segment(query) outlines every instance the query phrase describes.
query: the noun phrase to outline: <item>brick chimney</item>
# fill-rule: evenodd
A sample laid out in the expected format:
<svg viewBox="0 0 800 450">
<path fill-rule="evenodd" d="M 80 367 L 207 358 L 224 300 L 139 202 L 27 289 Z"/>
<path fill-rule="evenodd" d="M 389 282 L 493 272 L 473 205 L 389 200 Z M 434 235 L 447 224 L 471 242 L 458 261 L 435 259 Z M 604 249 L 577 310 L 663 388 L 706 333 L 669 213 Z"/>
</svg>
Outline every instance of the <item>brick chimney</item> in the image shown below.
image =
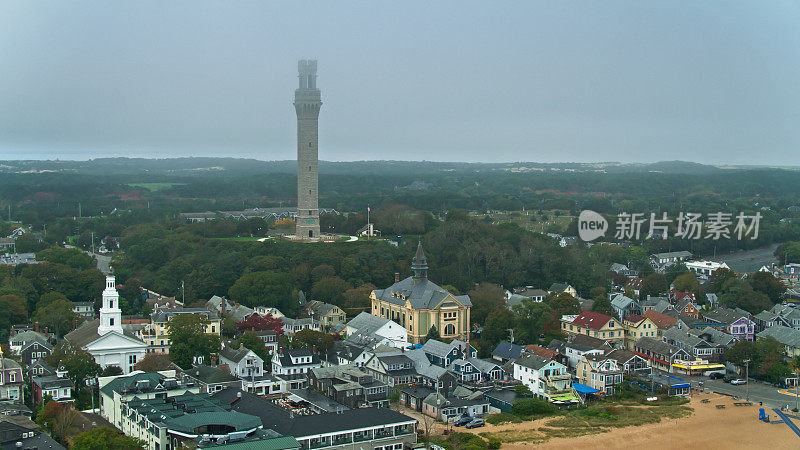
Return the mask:
<svg viewBox="0 0 800 450">
<path fill-rule="evenodd" d="M 283 347 L 279 347 L 278 352 L 280 357 L 281 356 L 283 355 Z"/>
<path fill-rule="evenodd" d="M 226 298 L 224 297 L 222 297 L 220 306 L 221 308 L 220 314 L 225 314 L 226 312 Z"/>
<path fill-rule="evenodd" d="M 394 275 L 395 283 L 398 283 L 400 280 L 400 274 L 399 272 L 395 272 Z"/>
<path fill-rule="evenodd" d="M 38 322 L 39 321 L 35 322 L 35 330 L 38 334 L 39 330 L 39 326 Z"/>
</svg>

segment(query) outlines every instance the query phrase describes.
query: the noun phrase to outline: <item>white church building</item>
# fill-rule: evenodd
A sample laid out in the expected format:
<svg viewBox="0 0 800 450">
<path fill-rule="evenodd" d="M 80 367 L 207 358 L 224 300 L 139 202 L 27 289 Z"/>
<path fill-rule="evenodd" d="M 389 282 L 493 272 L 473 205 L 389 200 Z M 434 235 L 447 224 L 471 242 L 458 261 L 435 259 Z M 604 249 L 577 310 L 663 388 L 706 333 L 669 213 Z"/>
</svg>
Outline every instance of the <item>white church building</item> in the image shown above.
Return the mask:
<svg viewBox="0 0 800 450">
<path fill-rule="evenodd" d="M 84 322 L 76 329 L 66 335 L 65 339 L 72 345 L 82 348 L 92 355 L 95 361 L 103 368 L 110 366 L 119 366 L 124 374 L 128 374 L 134 370 L 133 366 L 145 356 L 148 344 L 137 338 L 134 331 L 125 329 L 122 324 L 122 315 L 119 306 L 119 294 L 115 287 L 115 276 L 107 276 L 105 289 L 102 294 L 102 305 L 98 319 Z"/>
</svg>

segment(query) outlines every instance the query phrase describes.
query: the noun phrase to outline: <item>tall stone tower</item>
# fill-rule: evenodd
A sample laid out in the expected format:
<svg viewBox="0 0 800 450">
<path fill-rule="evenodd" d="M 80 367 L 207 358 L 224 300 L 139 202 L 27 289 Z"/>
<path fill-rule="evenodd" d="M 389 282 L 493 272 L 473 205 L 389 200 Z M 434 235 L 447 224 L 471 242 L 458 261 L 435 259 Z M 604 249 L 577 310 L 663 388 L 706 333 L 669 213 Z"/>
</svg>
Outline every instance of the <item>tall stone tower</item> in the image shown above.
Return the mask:
<svg viewBox="0 0 800 450">
<path fill-rule="evenodd" d="M 298 65 L 299 77 L 299 87 L 295 92 L 295 98 L 294 103 L 297 116 L 297 143 L 298 179 L 298 204 L 296 232 L 296 237 L 302 239 L 320 239 L 320 233 L 318 199 L 318 115 L 322 104 L 320 91 L 316 86 L 317 60 L 301 60 Z"/>
<path fill-rule="evenodd" d="M 102 306 L 100 310 L 100 317 L 97 334 L 101 336 L 113 331 L 123 334 L 121 318 L 121 311 L 119 307 L 119 294 L 115 287 L 115 278 L 112 274 L 106 277 L 106 286 L 102 294 Z"/>
</svg>

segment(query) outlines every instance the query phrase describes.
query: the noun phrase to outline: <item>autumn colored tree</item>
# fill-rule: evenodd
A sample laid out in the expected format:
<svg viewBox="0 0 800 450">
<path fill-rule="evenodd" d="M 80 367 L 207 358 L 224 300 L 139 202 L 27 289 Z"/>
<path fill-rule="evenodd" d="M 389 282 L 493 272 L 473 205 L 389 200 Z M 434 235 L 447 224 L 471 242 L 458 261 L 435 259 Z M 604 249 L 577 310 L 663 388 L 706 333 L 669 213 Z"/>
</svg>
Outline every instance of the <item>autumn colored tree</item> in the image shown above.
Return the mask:
<svg viewBox="0 0 800 450">
<path fill-rule="evenodd" d="M 261 317 L 259 314 L 252 314 L 246 319 L 236 324 L 236 328 L 241 331 L 249 330 L 250 331 L 259 331 L 270 330 L 279 335 L 283 335 L 283 324 L 281 320 L 276 318 L 270 314 Z"/>
<path fill-rule="evenodd" d="M 317 352 L 326 351 L 332 347 L 335 339 L 329 334 L 309 329 L 304 329 L 296 333 L 291 337 L 290 344 L 293 348 L 315 348 Z"/>
<path fill-rule="evenodd" d="M 101 426 L 79 434 L 73 439 L 71 449 L 76 450 L 104 450 L 108 449 L 125 450 L 141 450 L 146 448 L 146 442 L 141 440 L 124 435 L 118 431 L 106 426 Z"/>
</svg>

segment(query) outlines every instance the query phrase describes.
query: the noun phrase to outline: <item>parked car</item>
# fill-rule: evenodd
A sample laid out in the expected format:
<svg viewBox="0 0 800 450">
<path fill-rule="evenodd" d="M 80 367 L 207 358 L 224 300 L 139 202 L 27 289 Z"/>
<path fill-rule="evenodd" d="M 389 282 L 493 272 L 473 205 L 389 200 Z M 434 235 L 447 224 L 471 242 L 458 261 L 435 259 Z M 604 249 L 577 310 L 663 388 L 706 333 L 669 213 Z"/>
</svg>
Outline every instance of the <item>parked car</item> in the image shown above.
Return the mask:
<svg viewBox="0 0 800 450">
<path fill-rule="evenodd" d="M 461 417 L 455 420 L 454 422 L 454 426 L 463 426 L 467 425 L 474 420 L 474 418 L 470 416 L 461 416 Z"/>
<path fill-rule="evenodd" d="M 747 383 L 747 381 L 743 379 L 739 378 L 732 380 L 729 382 L 733 385 L 742 385 Z"/>
<path fill-rule="evenodd" d="M 485 426 L 485 422 L 484 419 L 478 418 L 477 418 L 466 424 L 466 428 L 469 429 Z"/>
<path fill-rule="evenodd" d="M 712 372 L 709 376 L 710 379 L 721 379 L 725 378 L 725 374 L 720 372 Z"/>
</svg>

